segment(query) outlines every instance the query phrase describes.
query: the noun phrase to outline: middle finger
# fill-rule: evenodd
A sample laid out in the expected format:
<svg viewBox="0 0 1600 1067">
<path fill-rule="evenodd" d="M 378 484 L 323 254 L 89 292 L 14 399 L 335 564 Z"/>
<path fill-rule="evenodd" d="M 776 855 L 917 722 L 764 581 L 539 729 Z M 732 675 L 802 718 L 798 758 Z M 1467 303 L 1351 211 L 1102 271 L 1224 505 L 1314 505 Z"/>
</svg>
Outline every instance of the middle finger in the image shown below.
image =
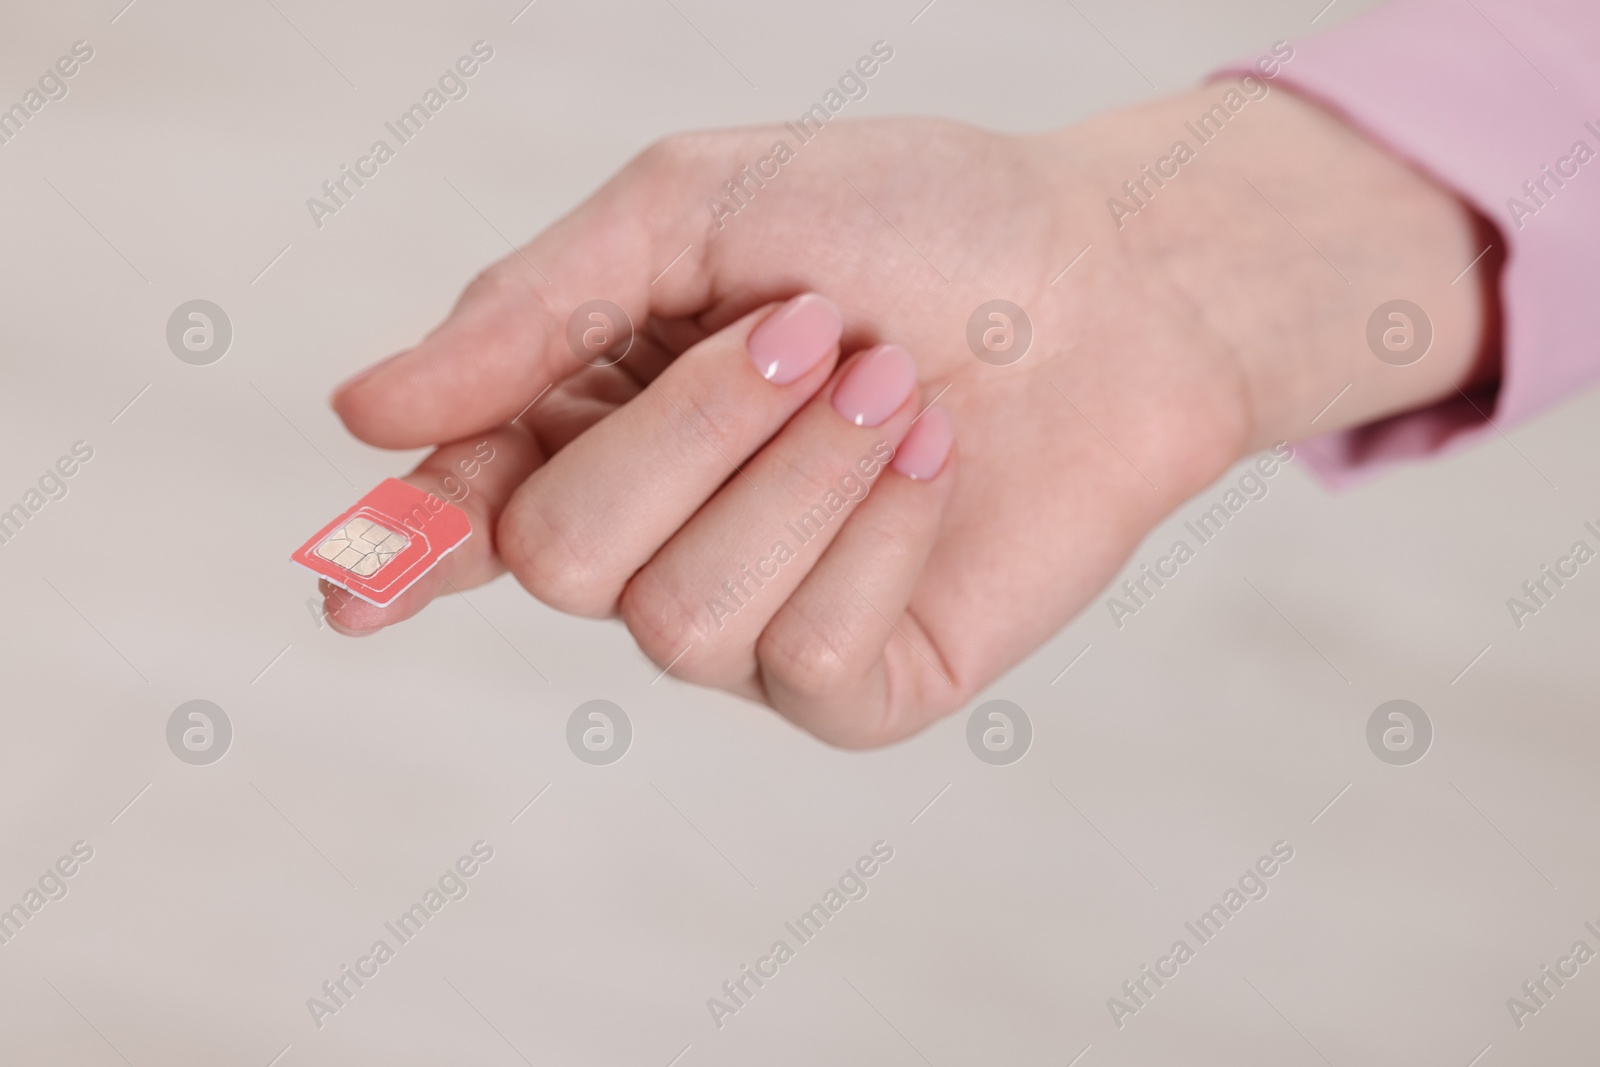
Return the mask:
<svg viewBox="0 0 1600 1067">
<path fill-rule="evenodd" d="M 612 615 L 625 584 L 728 478 L 746 478 L 737 469 L 825 383 L 838 357 L 842 318 L 836 305 L 818 294 L 805 294 L 782 305 L 753 312 L 684 352 L 638 396 L 560 450 L 516 491 L 501 517 L 498 529 L 500 551 L 507 565 L 531 594 L 562 611 L 589 616 Z"/>
</svg>

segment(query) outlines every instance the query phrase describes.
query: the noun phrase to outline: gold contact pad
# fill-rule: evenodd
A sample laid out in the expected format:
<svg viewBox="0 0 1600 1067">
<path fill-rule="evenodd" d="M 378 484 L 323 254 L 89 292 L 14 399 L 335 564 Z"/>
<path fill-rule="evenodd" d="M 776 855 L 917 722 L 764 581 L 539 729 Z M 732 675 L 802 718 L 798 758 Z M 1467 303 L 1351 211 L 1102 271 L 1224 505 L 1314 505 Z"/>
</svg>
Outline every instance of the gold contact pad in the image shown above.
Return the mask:
<svg viewBox="0 0 1600 1067">
<path fill-rule="evenodd" d="M 316 555 L 362 578 L 370 577 L 389 562 L 411 542 L 408 536 L 386 528 L 367 519 L 358 517 L 351 520 L 324 539 L 315 549 Z"/>
</svg>

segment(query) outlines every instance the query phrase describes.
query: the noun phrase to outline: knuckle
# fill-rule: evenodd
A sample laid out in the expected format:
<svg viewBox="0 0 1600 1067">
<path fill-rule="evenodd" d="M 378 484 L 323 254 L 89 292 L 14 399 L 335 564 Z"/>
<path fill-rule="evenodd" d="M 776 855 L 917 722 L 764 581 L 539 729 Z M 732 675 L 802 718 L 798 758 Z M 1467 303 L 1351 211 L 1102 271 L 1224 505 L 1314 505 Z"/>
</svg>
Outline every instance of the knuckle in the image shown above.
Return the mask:
<svg viewBox="0 0 1600 1067">
<path fill-rule="evenodd" d="M 671 134 L 650 143 L 633 160 L 628 169 L 649 176 L 678 171 L 697 162 L 705 157 L 709 149 L 721 139 L 716 134 L 689 132 Z"/>
<path fill-rule="evenodd" d="M 497 319 L 497 329 L 512 331 L 519 345 L 537 345 L 540 338 L 557 337 L 566 322 L 556 312 L 546 294 L 535 286 L 530 279 L 532 268 L 520 252 L 483 268 L 468 284 L 457 301 L 454 313 L 439 329 L 476 322 L 474 311 L 484 309 L 515 309 L 515 314 Z"/>
<path fill-rule="evenodd" d="M 802 507 L 815 503 L 824 497 L 828 491 L 835 489 L 835 484 L 819 466 L 816 457 L 786 454 L 783 449 L 774 449 L 772 458 L 783 470 L 782 484 L 794 503 Z"/>
<path fill-rule="evenodd" d="M 827 692 L 809 700 L 804 699 L 783 713 L 793 722 L 829 745 L 846 750 L 869 750 L 882 748 L 902 740 L 907 732 L 896 720 L 883 695 L 857 689 L 842 694 Z"/>
<path fill-rule="evenodd" d="M 743 407 L 709 401 L 696 390 L 691 390 L 686 396 L 670 398 L 670 406 L 662 414 L 673 436 L 678 453 L 688 459 L 698 457 L 702 463 L 713 463 L 724 470 L 729 457 L 742 456 L 754 432 L 752 421 L 755 416 L 747 404 Z"/>
<path fill-rule="evenodd" d="M 890 728 L 888 719 L 881 708 L 864 708 L 842 707 L 839 714 L 824 721 L 806 724 L 805 728 L 826 743 L 840 749 L 865 751 L 883 748 L 902 739 L 900 732 Z"/>
<path fill-rule="evenodd" d="M 619 613 L 636 642 L 647 657 L 659 666 L 665 666 L 689 646 L 703 644 L 708 634 L 706 609 L 669 584 L 654 567 L 647 567 L 630 580 L 622 592 L 619 604 Z M 694 680 L 690 673 L 679 672 L 681 676 Z"/>
<path fill-rule="evenodd" d="M 630 163 L 623 172 L 627 179 L 640 181 L 647 184 L 670 179 L 692 164 L 693 152 L 683 135 L 669 135 L 646 146 Z"/>
<path fill-rule="evenodd" d="M 537 509 L 508 507 L 502 517 L 497 530 L 498 549 L 503 560 L 522 586 L 538 600 L 566 613 L 588 617 L 606 617 L 614 607 L 615 597 L 597 559 L 582 547 L 587 541 Z"/>
<path fill-rule="evenodd" d="M 531 303 L 537 301 L 537 292 L 529 285 L 526 275 L 527 267 L 523 266 L 519 269 L 512 259 L 502 259 L 485 267 L 477 273 L 468 285 L 462 297 L 476 299 L 485 297 L 510 298 Z"/>
<path fill-rule="evenodd" d="M 815 625 L 790 604 L 778 614 L 763 632 L 757 642 L 756 653 L 764 675 L 803 704 L 810 704 L 824 700 L 840 692 L 859 671 L 859 665 L 846 646 L 835 641 L 836 635 Z"/>
</svg>

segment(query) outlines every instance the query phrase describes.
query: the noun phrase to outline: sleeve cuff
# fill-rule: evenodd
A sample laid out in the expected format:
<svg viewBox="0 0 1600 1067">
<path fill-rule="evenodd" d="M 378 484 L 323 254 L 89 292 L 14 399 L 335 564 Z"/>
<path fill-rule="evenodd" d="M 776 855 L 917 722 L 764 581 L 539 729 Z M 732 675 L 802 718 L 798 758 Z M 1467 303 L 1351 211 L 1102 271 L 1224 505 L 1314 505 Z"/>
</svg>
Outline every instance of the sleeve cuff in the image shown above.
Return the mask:
<svg viewBox="0 0 1600 1067">
<path fill-rule="evenodd" d="M 1500 280 L 1502 375 L 1497 385 L 1424 408 L 1299 444 L 1311 467 L 1332 485 L 1343 485 L 1386 463 L 1440 453 L 1526 419 L 1600 376 L 1600 301 L 1592 291 L 1600 272 L 1600 63 L 1600 9 L 1589 0 L 1401 0 L 1327 33 L 1299 42 L 1274 79 L 1324 106 L 1455 193 L 1498 229 L 1506 249 Z M 1261 73 L 1243 62 L 1224 73 Z"/>
</svg>

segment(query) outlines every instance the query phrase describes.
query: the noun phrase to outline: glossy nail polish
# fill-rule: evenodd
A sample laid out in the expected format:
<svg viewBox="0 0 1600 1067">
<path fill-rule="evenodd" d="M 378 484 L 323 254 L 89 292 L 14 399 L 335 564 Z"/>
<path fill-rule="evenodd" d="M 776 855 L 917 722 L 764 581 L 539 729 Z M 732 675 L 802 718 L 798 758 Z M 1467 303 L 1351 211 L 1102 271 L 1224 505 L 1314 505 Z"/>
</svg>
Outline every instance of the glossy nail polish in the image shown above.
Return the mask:
<svg viewBox="0 0 1600 1067">
<path fill-rule="evenodd" d="M 832 301 L 818 294 L 808 293 L 795 298 L 780 307 L 754 329 L 747 343 L 748 353 L 759 374 L 775 384 L 784 385 L 799 379 L 819 363 L 838 345 L 842 330 L 842 313 Z"/>
<path fill-rule="evenodd" d="M 953 426 L 947 414 L 939 407 L 931 407 L 919 417 L 897 450 L 891 465 L 897 472 L 914 480 L 929 480 L 938 475 L 947 460 L 953 441 Z"/>
<path fill-rule="evenodd" d="M 916 364 L 905 350 L 895 345 L 880 345 L 865 352 L 854 361 L 833 393 L 832 405 L 839 414 L 856 426 L 877 426 L 895 412 L 911 395 L 917 384 Z"/>
</svg>

